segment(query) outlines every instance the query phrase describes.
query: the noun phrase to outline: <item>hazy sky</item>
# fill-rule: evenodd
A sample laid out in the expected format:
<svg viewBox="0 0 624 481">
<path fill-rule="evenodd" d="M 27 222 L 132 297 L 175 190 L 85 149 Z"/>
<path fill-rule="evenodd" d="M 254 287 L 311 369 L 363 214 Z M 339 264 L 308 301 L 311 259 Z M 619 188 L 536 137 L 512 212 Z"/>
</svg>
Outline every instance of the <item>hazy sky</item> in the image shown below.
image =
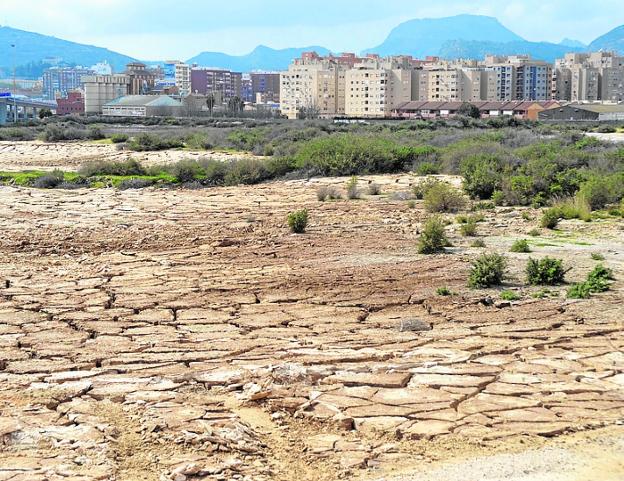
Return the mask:
<svg viewBox="0 0 624 481">
<path fill-rule="evenodd" d="M 184 60 L 202 51 L 211 50 L 235 54 L 246 53 L 260 43 L 277 48 L 322 45 L 334 51 L 358 51 L 378 45 L 399 22 L 414 18 L 437 17 L 468 13 L 496 16 L 505 26 L 529 40 L 558 42 L 566 37 L 587 42 L 624 23 L 623 0 L 331 0 L 173 0 L 0 0 L 0 24 L 108 48 L 142 59 L 180 58 Z"/>
</svg>

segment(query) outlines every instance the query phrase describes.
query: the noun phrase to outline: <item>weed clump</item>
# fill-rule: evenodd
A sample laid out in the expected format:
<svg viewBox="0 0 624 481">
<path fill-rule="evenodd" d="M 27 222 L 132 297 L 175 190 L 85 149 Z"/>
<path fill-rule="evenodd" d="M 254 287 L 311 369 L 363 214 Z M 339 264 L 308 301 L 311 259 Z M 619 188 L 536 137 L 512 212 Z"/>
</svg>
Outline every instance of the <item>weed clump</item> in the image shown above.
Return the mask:
<svg viewBox="0 0 624 481">
<path fill-rule="evenodd" d="M 500 297 L 502 300 L 511 301 L 516 301 L 521 299 L 521 296 L 516 293 L 516 292 L 508 290 L 507 290 L 500 292 Z"/>
<path fill-rule="evenodd" d="M 418 243 L 418 252 L 422 254 L 433 254 L 443 252 L 449 244 L 445 231 L 445 222 L 438 216 L 433 216 L 428 219 L 425 224 Z"/>
<path fill-rule="evenodd" d="M 372 182 L 374 183 L 369 184 L 368 189 L 368 191 L 369 195 L 373 196 L 377 196 L 381 195 L 382 191 L 381 187 L 379 184 Z"/>
<path fill-rule="evenodd" d="M 353 176 L 349 181 L 347 184 L 347 197 L 352 200 L 359 199 L 361 198 L 361 192 L 358 187 L 358 180 L 356 176 Z"/>
<path fill-rule="evenodd" d="M 437 181 L 428 186 L 423 196 L 424 204 L 426 210 L 433 213 L 444 212 L 454 213 L 462 209 L 465 205 L 465 199 L 461 192 L 445 182 L 437 182 Z"/>
<path fill-rule="evenodd" d="M 469 287 L 474 288 L 487 288 L 493 286 L 500 285 L 504 278 L 507 265 L 507 261 L 504 256 L 495 253 L 493 254 L 484 254 L 479 257 L 473 262 L 468 283 Z"/>
<path fill-rule="evenodd" d="M 340 193 L 336 187 L 331 185 L 323 185 L 317 189 L 316 194 L 319 201 L 323 202 L 329 200 L 336 200 L 342 197 Z"/>
<path fill-rule="evenodd" d="M 531 251 L 528 241 L 524 239 L 522 239 L 514 242 L 511 247 L 510 251 L 514 253 L 530 253 Z"/>
<path fill-rule="evenodd" d="M 601 264 L 598 264 L 588 275 L 586 281 L 574 285 L 568 290 L 567 297 L 573 299 L 585 299 L 590 297 L 592 293 L 598 293 L 608 291 L 610 288 L 610 281 L 614 280 L 614 278 L 612 270 L 605 267 Z"/>
<path fill-rule="evenodd" d="M 564 269 L 562 260 L 548 257 L 545 257 L 541 260 L 529 259 L 526 269 L 527 281 L 530 285 L 555 285 L 563 283 L 564 281 L 566 271 Z"/>
<path fill-rule="evenodd" d="M 454 294 L 448 287 L 444 286 L 436 289 L 436 293 L 437 295 L 446 297 L 447 296 L 451 296 Z"/>
<path fill-rule="evenodd" d="M 558 224 L 561 217 L 561 211 L 557 208 L 549 208 L 544 211 L 540 222 L 542 227 L 549 229 L 554 229 Z"/>
<path fill-rule="evenodd" d="M 297 211 L 292 212 L 288 215 L 287 222 L 292 233 L 301 234 L 305 232 L 308 222 L 308 211 L 305 209 Z"/>
</svg>

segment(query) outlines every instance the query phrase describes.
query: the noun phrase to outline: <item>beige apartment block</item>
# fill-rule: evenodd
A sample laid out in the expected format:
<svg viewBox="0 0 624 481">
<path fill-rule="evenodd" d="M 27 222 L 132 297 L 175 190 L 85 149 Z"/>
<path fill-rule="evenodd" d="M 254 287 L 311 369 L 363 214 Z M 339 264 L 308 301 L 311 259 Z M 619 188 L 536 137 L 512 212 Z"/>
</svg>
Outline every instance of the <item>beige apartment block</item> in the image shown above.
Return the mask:
<svg viewBox="0 0 624 481">
<path fill-rule="evenodd" d="M 419 95 L 419 99 L 425 101 L 462 101 L 464 94 L 464 79 L 462 69 L 449 69 L 447 70 L 430 70 L 424 71 L 423 77 L 420 82 Z"/>
<path fill-rule="evenodd" d="M 593 52 L 591 53 L 575 53 L 567 54 L 561 59 L 557 59 L 555 63 L 555 71 L 553 85 L 555 99 L 578 102 L 593 102 L 597 101 L 612 102 L 621 102 L 624 98 L 624 57 L 620 56 L 613 52 Z"/>
<path fill-rule="evenodd" d="M 412 93 L 417 82 L 417 78 L 414 71 L 409 69 L 368 68 L 362 67 L 347 70 L 345 74 L 345 115 L 353 117 L 388 117 L 395 108 L 404 103 L 412 100 Z"/>
<path fill-rule="evenodd" d="M 303 110 L 310 109 L 318 113 L 320 118 L 328 118 L 344 112 L 344 73 L 341 66 L 329 61 L 322 61 L 318 62 L 296 62 L 290 65 L 288 71 L 280 74 L 280 110 L 290 119 L 297 119 Z"/>
<path fill-rule="evenodd" d="M 191 66 L 183 63 L 176 63 L 175 68 L 175 83 L 179 90 L 179 94 L 183 97 L 189 96 L 192 92 L 191 77 Z"/>
</svg>

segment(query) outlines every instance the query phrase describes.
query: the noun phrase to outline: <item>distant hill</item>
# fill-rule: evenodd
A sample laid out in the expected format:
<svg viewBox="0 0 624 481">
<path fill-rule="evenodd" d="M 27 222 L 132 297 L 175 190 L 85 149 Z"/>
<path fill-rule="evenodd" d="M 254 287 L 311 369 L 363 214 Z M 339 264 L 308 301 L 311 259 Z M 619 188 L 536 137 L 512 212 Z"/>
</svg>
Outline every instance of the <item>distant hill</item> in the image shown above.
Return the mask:
<svg viewBox="0 0 624 481">
<path fill-rule="evenodd" d="M 0 45 L 2 45 L 2 53 L 0 57 L 0 69 L 6 73 L 12 70 L 12 56 L 9 51 L 11 43 L 15 45 L 15 62 L 17 67 L 29 65 L 34 74 L 42 74 L 38 71 L 46 67 L 46 59 L 53 57 L 60 59 L 63 64 L 89 66 L 99 62 L 107 61 L 115 71 L 122 71 L 126 64 L 134 60 L 133 58 L 107 49 L 68 41 L 49 36 L 39 34 L 0 25 Z"/>
<path fill-rule="evenodd" d="M 511 42 L 524 41 L 521 37 L 505 27 L 495 18 L 491 17 L 474 15 L 458 15 L 458 16 L 430 19 L 417 19 L 404 22 L 392 30 L 386 39 L 381 45 L 365 51 L 365 53 L 376 53 L 384 56 L 402 54 L 407 54 L 422 58 L 428 55 L 439 55 L 442 47 L 450 41 L 482 41 L 506 43 Z"/>
<path fill-rule="evenodd" d="M 567 47 L 577 48 L 582 49 L 586 49 L 587 45 L 580 41 L 573 39 L 567 38 L 565 38 L 558 44 Z"/>
<path fill-rule="evenodd" d="M 520 41 L 503 43 L 480 41 L 470 41 L 454 40 L 445 43 L 439 51 L 440 56 L 447 59 L 470 58 L 483 59 L 487 54 L 502 55 L 525 54 L 530 54 L 532 58 L 549 62 L 554 62 L 555 59 L 561 58 L 567 53 L 585 50 L 583 48 L 564 46 L 559 44 L 555 44 L 544 42 L 536 42 Z"/>
<path fill-rule="evenodd" d="M 624 55 L 624 24 L 614 29 L 593 41 L 588 48 L 589 51 L 596 51 L 600 50 L 611 51 L 616 51 L 623 55 Z"/>
<path fill-rule="evenodd" d="M 228 69 L 235 71 L 246 72 L 257 70 L 279 71 L 286 70 L 294 58 L 300 57 L 303 52 L 311 51 L 315 51 L 320 55 L 326 55 L 331 52 L 324 47 L 314 46 L 302 48 L 273 49 L 269 47 L 260 45 L 247 55 L 235 56 L 217 52 L 204 52 L 188 60 L 189 64 L 195 64 L 206 67 L 216 67 Z"/>
</svg>

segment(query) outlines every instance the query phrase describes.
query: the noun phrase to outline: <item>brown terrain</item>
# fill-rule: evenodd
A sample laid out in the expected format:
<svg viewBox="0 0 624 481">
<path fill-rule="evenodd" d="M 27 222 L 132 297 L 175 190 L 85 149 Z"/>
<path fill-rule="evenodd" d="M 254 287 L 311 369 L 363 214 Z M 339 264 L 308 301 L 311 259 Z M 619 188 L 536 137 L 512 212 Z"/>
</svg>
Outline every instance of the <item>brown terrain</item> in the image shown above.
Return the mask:
<svg viewBox="0 0 624 481">
<path fill-rule="evenodd" d="M 315 196 L 317 185 L 333 182 L 343 186 L 347 179 L 319 179 L 201 190 L 148 189 L 128 192 L 104 189 L 66 191 L 0 187 L 0 481 L 145 481 L 250 480 L 420 479 L 408 473 L 416 469 L 424 479 L 469 479 L 487 459 L 507 468 L 515 455 L 543 464 L 552 454 L 551 470 L 568 464 L 559 452 L 583 453 L 588 462 L 564 479 L 623 479 L 624 395 L 624 249 L 622 220 L 562 221 L 560 228 L 533 239 L 526 233 L 538 225 L 539 211 L 505 208 L 488 211 L 479 231 L 490 251 L 506 252 L 519 237 L 532 239 L 535 258 L 547 254 L 565 259 L 569 281 L 582 280 L 595 264 L 589 254 L 600 253 L 618 278 L 610 291 L 579 302 L 565 299 L 566 286 L 554 287 L 544 299 L 531 296 L 541 289 L 525 287 L 523 270 L 529 254 L 509 254 L 510 274 L 506 287 L 523 295 L 521 301 L 501 301 L 497 290 L 471 290 L 465 286 L 471 260 L 484 250 L 470 247 L 472 239 L 460 237 L 457 223 L 447 227 L 454 245 L 445 255 L 417 255 L 416 242 L 426 212 L 394 198 L 392 193 L 407 190 L 417 178 L 405 175 L 360 178 L 362 185 L 371 180 L 382 184 L 383 196 L 320 203 Z M 44 160 L 18 155 L 9 162 L 6 147 L 0 154 L 2 169 L 30 165 L 78 166 L 84 160 L 67 157 Z M 307 234 L 291 235 L 284 222 L 288 211 L 308 207 L 311 219 Z M 513 480 L 561 480 L 560 476 L 530 477 L 527 473 Z M 448 286 L 456 295 L 445 297 L 435 294 L 439 286 Z M 477 479 L 513 479 L 501 473 Z"/>
</svg>

